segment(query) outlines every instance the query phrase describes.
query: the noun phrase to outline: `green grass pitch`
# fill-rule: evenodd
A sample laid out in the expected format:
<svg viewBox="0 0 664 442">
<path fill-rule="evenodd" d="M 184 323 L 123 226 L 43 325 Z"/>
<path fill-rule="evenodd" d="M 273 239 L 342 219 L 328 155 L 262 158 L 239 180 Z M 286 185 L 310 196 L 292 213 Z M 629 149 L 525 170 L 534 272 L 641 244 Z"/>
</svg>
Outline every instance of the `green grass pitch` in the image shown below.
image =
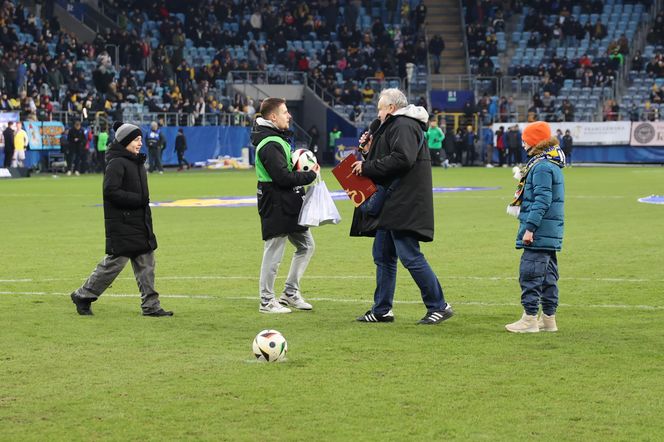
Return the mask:
<svg viewBox="0 0 664 442">
<path fill-rule="evenodd" d="M 152 208 L 157 239 L 157 286 L 164 306 L 175 311 L 173 318 L 141 318 L 137 289 L 129 266 L 94 307 L 94 317 L 78 317 L 68 295 L 86 278 L 104 253 L 101 175 L 0 181 L 0 440 L 250 440 L 254 441 L 329 440 L 661 440 L 664 388 L 664 206 L 637 203 L 639 197 L 664 193 L 664 168 L 573 168 L 566 170 L 566 226 L 563 252 L 559 255 L 561 307 L 558 312 L 559 333 L 511 335 L 502 328 L 519 317 L 518 253 L 513 246 L 518 223 L 504 212 L 516 185 L 508 169 L 435 169 L 434 186 L 500 186 L 500 190 L 435 194 L 436 240 L 421 246 L 458 315 L 437 327 L 415 325 L 425 312 L 416 287 L 403 267 L 399 267 L 394 324 L 359 324 L 353 320 L 370 307 L 375 283 L 370 240 L 348 237 L 352 209 L 349 201 L 337 201 L 343 223 L 314 229 L 317 250 L 303 281 L 303 290 L 315 311 L 276 316 L 258 314 L 258 275 L 263 245 L 256 208 Z M 152 201 L 255 194 L 253 170 L 150 175 Z M 288 362 L 262 365 L 252 361 L 251 343 L 257 331 L 267 328 L 279 329 L 289 341 Z M 288 247 L 277 283 L 282 287 L 292 251 Z M 339 189 L 328 168 L 323 173 L 330 189 Z"/>
</svg>

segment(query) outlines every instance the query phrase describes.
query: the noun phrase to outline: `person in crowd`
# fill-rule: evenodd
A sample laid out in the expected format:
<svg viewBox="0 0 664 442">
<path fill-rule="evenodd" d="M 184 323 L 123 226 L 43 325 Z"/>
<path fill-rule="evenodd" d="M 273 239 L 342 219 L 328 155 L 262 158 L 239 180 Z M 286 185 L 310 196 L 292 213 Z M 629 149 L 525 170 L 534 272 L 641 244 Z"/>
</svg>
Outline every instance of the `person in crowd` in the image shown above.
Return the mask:
<svg viewBox="0 0 664 442">
<path fill-rule="evenodd" d="M 454 136 L 454 148 L 455 146 L 454 162 L 457 166 L 461 166 L 463 162 L 463 153 L 465 149 L 465 144 L 463 134 L 463 130 L 460 126 L 456 132 Z"/>
<path fill-rule="evenodd" d="M 522 135 L 523 145 L 528 157 L 528 162 L 520 171 L 519 183 L 513 200 L 508 207 L 508 213 L 519 218 L 519 227 L 516 239 L 516 248 L 523 250 L 519 270 L 519 280 L 521 288 L 521 303 L 524 310 L 520 319 L 505 326 L 506 330 L 513 333 L 530 333 L 542 331 L 553 332 L 557 331 L 556 315 L 559 299 L 558 282 L 559 278 L 557 256 L 562 247 L 564 223 L 564 177 L 561 169 L 565 167 L 565 156 L 560 147 L 557 138 L 551 136 L 551 129 L 547 122 L 538 121 L 527 126 Z M 542 316 L 537 317 L 541 304 Z"/>
<path fill-rule="evenodd" d="M 330 151 L 335 152 L 336 150 L 336 142 L 340 137 L 341 139 L 342 134 L 341 130 L 335 125 L 328 135 L 328 146 Z"/>
<path fill-rule="evenodd" d="M 188 147 L 186 138 L 184 134 L 183 128 L 179 128 L 176 136 L 175 143 L 175 150 L 177 155 L 178 163 L 178 171 L 182 171 L 185 167 L 188 169 L 191 167 L 190 163 L 185 159 L 184 155 Z"/>
<path fill-rule="evenodd" d="M 441 154 L 442 146 L 445 136 L 443 132 L 439 126 L 438 128 L 438 120 L 434 117 L 429 121 L 429 125 L 428 129 L 425 134 L 430 153 L 432 166 L 442 166 L 441 158 Z"/>
<path fill-rule="evenodd" d="M 14 137 L 14 152 L 12 160 L 12 167 L 24 167 L 24 164 L 26 156 L 26 150 L 28 149 L 29 145 L 28 137 L 27 133 L 23 128 L 21 122 L 16 122 L 16 131 Z"/>
<path fill-rule="evenodd" d="M 428 49 L 429 54 L 432 58 L 434 74 L 440 74 L 441 59 L 441 55 L 445 48 L 445 44 L 443 39 L 441 35 L 437 34 L 433 36 L 429 42 Z"/>
<path fill-rule="evenodd" d="M 464 164 L 466 166 L 473 166 L 476 160 L 476 147 L 477 137 L 475 133 L 472 125 L 467 125 L 464 135 L 464 147 L 466 152 L 466 156 Z"/>
<path fill-rule="evenodd" d="M 429 115 L 425 108 L 408 104 L 406 97 L 399 89 L 390 88 L 382 90 L 378 103 L 378 114 L 381 124 L 374 133 L 365 132 L 359 140 L 363 159 L 352 164 L 352 173 L 367 177 L 387 189 L 384 204 L 376 216 L 366 213 L 359 208 L 355 209 L 350 232 L 351 236 L 374 236 L 373 257 L 376 268 L 376 286 L 373 305 L 366 313 L 358 317 L 357 321 L 370 323 L 394 321 L 393 301 L 396 284 L 397 259 L 404 265 L 419 288 L 427 312 L 418 324 L 429 325 L 439 324 L 453 316 L 452 307 L 446 302 L 440 282 L 420 250 L 419 241 L 429 242 L 434 240 L 434 218 L 431 165 L 430 155 L 424 140 Z"/>
<path fill-rule="evenodd" d="M 140 128 L 132 124 L 116 122 L 114 126 L 115 130 L 115 139 L 107 153 L 107 164 L 104 176 L 103 187 L 104 213 L 106 236 L 106 254 L 86 281 L 70 295 L 79 315 L 89 316 L 93 314 L 91 306 L 113 282 L 130 260 L 138 287 L 141 293 L 141 308 L 143 316 L 161 317 L 172 316 L 173 312 L 164 310 L 160 304 L 159 295 L 154 286 L 155 274 L 155 262 L 154 251 L 157 247 L 156 237 L 153 230 L 147 176 L 144 165 L 146 158 L 144 154 L 139 153 L 142 145 L 142 134 Z"/>
<path fill-rule="evenodd" d="M 493 166 L 494 133 L 490 126 L 483 128 L 481 134 L 482 138 L 481 143 L 481 160 L 485 167 L 489 168 L 493 168 Z"/>
<path fill-rule="evenodd" d="M 97 172 L 104 172 L 106 168 L 106 162 L 105 158 L 110 142 L 109 136 L 108 127 L 106 122 L 101 122 L 99 132 L 96 137 L 95 147 L 96 157 Z"/>
<path fill-rule="evenodd" d="M 67 159 L 66 159 L 68 167 L 67 175 L 72 175 L 73 172 L 76 176 L 80 175 L 81 163 L 81 158 L 84 153 L 85 145 L 85 136 L 80 121 L 76 120 L 72 128 L 69 129 L 68 136 Z"/>
<path fill-rule="evenodd" d="M 498 130 L 496 131 L 495 136 L 496 142 L 495 140 L 495 145 L 498 153 L 499 163 L 499 167 L 504 167 L 506 163 L 506 154 L 507 150 L 506 145 L 506 135 L 505 131 L 504 126 L 500 126 Z"/>
<path fill-rule="evenodd" d="M 310 141 L 308 147 L 309 150 L 314 153 L 317 158 L 318 164 L 322 163 L 322 159 L 321 155 L 322 153 L 319 148 L 320 134 L 317 126 L 314 123 L 307 132 L 310 137 Z"/>
<path fill-rule="evenodd" d="M 308 228 L 298 225 L 298 219 L 304 196 L 303 186 L 312 183 L 317 177 L 317 171 L 294 171 L 291 159 L 290 130 L 291 116 L 283 98 L 266 98 L 260 106 L 261 117 L 257 118 L 251 138 L 256 150 L 257 197 L 264 250 L 259 279 L 260 313 L 276 314 L 291 313 L 290 307 L 300 310 L 312 310 L 312 305 L 303 299 L 300 289 L 300 281 L 313 255 L 315 246 L 313 236 Z M 284 290 L 278 299 L 275 297 L 274 285 L 287 241 L 294 245 L 296 249 L 292 259 Z"/>
<path fill-rule="evenodd" d="M 4 150 L 4 158 L 3 167 L 7 168 L 11 167 L 14 156 L 15 147 L 14 146 L 14 136 L 15 138 L 14 122 L 7 122 L 7 127 L 3 130 Z"/>
<path fill-rule="evenodd" d="M 566 166 L 572 166 L 573 137 L 571 135 L 570 130 L 566 130 L 564 135 L 561 140 L 561 146 L 565 155 L 566 162 Z"/>
<path fill-rule="evenodd" d="M 521 133 L 519 130 L 518 124 L 516 124 L 511 127 L 507 134 L 507 145 L 509 156 L 509 166 L 517 165 L 522 163 L 522 157 L 521 153 L 522 147 Z"/>
<path fill-rule="evenodd" d="M 150 130 L 146 138 L 146 143 L 148 147 L 149 170 L 152 174 L 157 171 L 161 174 L 163 174 L 163 168 L 161 160 L 161 152 L 164 148 L 166 144 L 166 140 L 156 121 L 152 121 L 150 126 Z"/>
</svg>

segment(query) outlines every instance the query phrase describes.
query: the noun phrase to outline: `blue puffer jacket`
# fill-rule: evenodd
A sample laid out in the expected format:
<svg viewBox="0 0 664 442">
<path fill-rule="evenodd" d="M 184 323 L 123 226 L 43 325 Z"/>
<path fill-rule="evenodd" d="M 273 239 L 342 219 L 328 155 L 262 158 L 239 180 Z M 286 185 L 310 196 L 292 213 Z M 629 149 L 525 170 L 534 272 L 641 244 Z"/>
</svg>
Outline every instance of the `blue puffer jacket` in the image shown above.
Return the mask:
<svg viewBox="0 0 664 442">
<path fill-rule="evenodd" d="M 520 223 L 516 241 L 516 249 L 524 248 L 536 250 L 561 250 L 564 226 L 564 179 L 561 167 L 547 160 L 543 160 L 536 164 L 527 175 L 519 219 Z M 523 245 L 522 238 L 526 229 L 534 232 L 534 242 L 528 246 Z"/>
</svg>

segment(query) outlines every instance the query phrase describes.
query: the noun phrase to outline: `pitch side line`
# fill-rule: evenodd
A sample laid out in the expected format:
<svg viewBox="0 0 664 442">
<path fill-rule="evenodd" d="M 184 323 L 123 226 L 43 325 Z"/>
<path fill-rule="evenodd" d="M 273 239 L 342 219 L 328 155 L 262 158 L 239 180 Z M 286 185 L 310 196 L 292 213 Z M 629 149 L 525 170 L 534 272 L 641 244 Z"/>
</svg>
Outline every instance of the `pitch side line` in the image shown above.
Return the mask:
<svg viewBox="0 0 664 442">
<path fill-rule="evenodd" d="M 158 276 L 157 280 L 252 280 L 257 281 L 259 276 L 227 276 L 203 275 L 201 276 Z M 601 278 L 579 277 L 563 277 L 564 281 L 584 281 L 607 282 L 623 282 L 627 283 L 640 282 L 664 282 L 664 279 L 634 278 Z M 439 278 L 443 281 L 451 279 L 456 280 L 500 281 L 514 281 L 518 279 L 517 275 L 513 276 L 448 276 L 444 275 Z M 307 275 L 304 279 L 313 279 L 318 280 L 322 279 L 341 280 L 366 279 L 375 280 L 375 275 L 329 275 L 325 276 L 321 275 Z M 30 278 L 19 278 L 17 279 L 0 279 L 0 283 L 33 283 L 57 281 L 76 281 L 83 279 L 71 278 L 42 278 L 38 279 Z M 118 277 L 117 280 L 135 280 L 135 277 Z M 287 276 L 278 276 L 277 279 L 285 279 Z"/>
<path fill-rule="evenodd" d="M 641 310 L 664 310 L 664 306 L 640 305 L 612 304 L 572 304 L 560 303 L 559 307 L 598 309 L 618 309 Z M 245 301 L 258 302 L 258 296 L 222 296 L 208 295 L 160 294 L 160 298 L 173 299 L 191 299 L 235 301 Z M 311 301 L 322 302 L 364 304 L 371 303 L 371 299 L 350 299 L 319 297 L 306 298 Z M 0 295 L 55 296 L 62 297 L 71 295 L 65 292 L 41 292 L 37 291 L 27 292 L 0 291 Z M 474 301 L 458 302 L 454 302 L 454 305 L 478 306 L 487 307 L 520 306 L 520 303 L 497 303 Z M 139 298 L 139 294 L 121 294 L 104 294 L 103 297 L 108 298 Z M 419 305 L 422 301 L 405 301 L 395 300 L 394 303 L 399 304 L 411 305 L 415 304 Z"/>
</svg>

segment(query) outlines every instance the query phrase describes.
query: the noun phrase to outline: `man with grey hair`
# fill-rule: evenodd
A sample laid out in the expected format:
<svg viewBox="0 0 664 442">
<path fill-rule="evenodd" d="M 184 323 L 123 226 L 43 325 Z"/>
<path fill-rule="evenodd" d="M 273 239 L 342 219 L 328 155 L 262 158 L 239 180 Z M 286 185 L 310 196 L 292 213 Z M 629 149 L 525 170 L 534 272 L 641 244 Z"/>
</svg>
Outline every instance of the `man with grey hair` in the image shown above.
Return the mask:
<svg viewBox="0 0 664 442">
<path fill-rule="evenodd" d="M 166 141 L 164 136 L 159 129 L 158 123 L 154 121 L 150 125 L 150 130 L 146 138 L 146 143 L 148 148 L 149 170 L 152 173 L 158 170 L 160 174 L 163 174 L 163 169 L 161 159 L 161 150 L 165 147 Z"/>
<path fill-rule="evenodd" d="M 430 116 L 424 107 L 409 105 L 403 92 L 397 89 L 384 89 L 381 94 L 378 103 L 378 114 L 380 125 L 372 124 L 373 131 L 364 133 L 360 139 L 360 150 L 364 160 L 355 162 L 352 167 L 355 174 L 371 178 L 385 196 L 383 206 L 370 212 L 362 210 L 362 206 L 355 209 L 350 236 L 374 236 L 373 257 L 376 267 L 376 285 L 373 308 L 356 319 L 361 322 L 394 322 L 392 307 L 396 284 L 397 258 L 406 267 L 419 288 L 428 313 L 418 322 L 427 325 L 439 324 L 453 316 L 453 309 L 446 301 L 438 279 L 420 250 L 419 241 L 431 242 L 434 234 L 434 218 L 430 152 L 423 136 Z"/>
</svg>

